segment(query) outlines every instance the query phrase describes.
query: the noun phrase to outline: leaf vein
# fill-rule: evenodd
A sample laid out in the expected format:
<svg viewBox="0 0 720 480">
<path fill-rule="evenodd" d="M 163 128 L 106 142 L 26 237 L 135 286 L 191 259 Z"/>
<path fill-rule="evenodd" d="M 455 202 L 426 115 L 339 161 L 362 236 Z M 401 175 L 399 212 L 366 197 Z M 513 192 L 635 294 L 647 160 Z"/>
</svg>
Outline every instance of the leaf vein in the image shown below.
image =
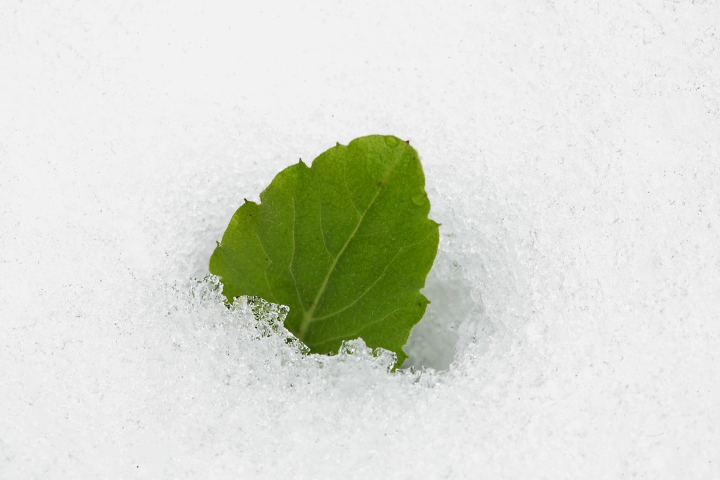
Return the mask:
<svg viewBox="0 0 720 480">
<path fill-rule="evenodd" d="M 293 195 L 292 199 L 293 217 L 292 240 L 292 254 L 290 263 L 289 268 L 290 273 L 292 277 L 295 289 L 299 302 L 299 304 L 304 313 L 306 313 L 298 288 L 298 283 L 295 277 L 293 266 L 296 251 L 295 238 L 296 216 L 295 198 Z"/>
<path fill-rule="evenodd" d="M 327 339 L 320 343 L 315 345 L 317 346 L 323 344 L 332 342 L 332 341 L 346 337 L 350 337 L 359 336 L 359 333 L 366 329 L 372 325 L 383 321 L 398 311 L 403 309 L 399 307 L 394 310 L 390 312 L 382 317 L 366 324 L 360 329 L 353 333 L 338 335 L 331 338 Z"/>
<path fill-rule="evenodd" d="M 352 197 L 352 194 L 347 183 L 347 164 L 346 161 L 343 165 L 343 182 L 346 189 L 348 193 L 348 198 L 350 201 L 353 208 L 358 215 L 361 215 L 359 210 L 355 204 L 355 203 Z"/>
<path fill-rule="evenodd" d="M 330 258 L 334 260 L 334 257 L 330 252 L 327 246 L 324 231 L 322 216 L 322 202 L 319 202 L 319 215 L 320 229 L 323 242 L 323 245 Z"/>
<path fill-rule="evenodd" d="M 267 271 L 270 266 L 272 262 L 269 258 L 267 251 L 264 246 L 258 232 L 255 224 L 251 223 L 252 230 L 253 230 L 260 246 L 269 262 L 266 266 L 264 270 L 264 277 L 270 293 L 272 296 L 274 302 L 277 302 L 276 297 L 273 291 L 272 287 L 270 283 L 267 275 Z"/>
</svg>

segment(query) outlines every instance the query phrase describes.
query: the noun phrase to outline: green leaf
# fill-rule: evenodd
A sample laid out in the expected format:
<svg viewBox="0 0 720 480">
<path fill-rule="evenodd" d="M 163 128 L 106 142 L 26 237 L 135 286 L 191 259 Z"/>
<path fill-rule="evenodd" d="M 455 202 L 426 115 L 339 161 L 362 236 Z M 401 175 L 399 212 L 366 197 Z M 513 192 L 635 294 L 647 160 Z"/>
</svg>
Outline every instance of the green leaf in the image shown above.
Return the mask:
<svg viewBox="0 0 720 480">
<path fill-rule="evenodd" d="M 290 307 L 284 326 L 315 353 L 336 353 L 344 340 L 362 338 L 369 347 L 386 349 L 396 353 L 399 367 L 407 356 L 402 349 L 412 328 L 422 317 L 429 302 L 420 292 L 436 255 L 439 238 L 438 224 L 428 218 L 430 206 L 424 187 L 424 174 L 416 151 L 407 143 L 393 136 L 373 135 L 356 139 L 346 146 L 339 144 L 323 153 L 309 167 L 302 161 L 281 171 L 261 194 L 259 204 L 247 200 L 236 212 L 210 260 L 210 271 L 219 277 L 224 285 L 223 293 L 229 301 L 240 296 L 255 296 Z"/>
</svg>

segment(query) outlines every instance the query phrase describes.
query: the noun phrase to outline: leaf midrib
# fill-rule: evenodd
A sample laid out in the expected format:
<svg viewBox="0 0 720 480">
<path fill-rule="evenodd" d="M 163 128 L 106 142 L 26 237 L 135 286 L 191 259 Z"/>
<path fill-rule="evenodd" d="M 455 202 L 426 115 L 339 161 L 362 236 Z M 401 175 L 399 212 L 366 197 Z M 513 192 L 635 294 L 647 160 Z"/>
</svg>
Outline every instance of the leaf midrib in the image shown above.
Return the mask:
<svg viewBox="0 0 720 480">
<path fill-rule="evenodd" d="M 335 257 L 308 311 L 304 311 L 303 319 L 300 326 L 299 339 L 304 342 L 307 330 L 314 319 L 313 315 L 326 288 L 329 280 L 339 260 L 342 256 L 360 227 L 366 215 L 383 189 L 383 187 L 380 187 L 360 217 L 356 226 L 341 249 Z M 384 185 L 392 174 L 400 158 L 396 158 L 384 179 L 380 182 Z"/>
</svg>

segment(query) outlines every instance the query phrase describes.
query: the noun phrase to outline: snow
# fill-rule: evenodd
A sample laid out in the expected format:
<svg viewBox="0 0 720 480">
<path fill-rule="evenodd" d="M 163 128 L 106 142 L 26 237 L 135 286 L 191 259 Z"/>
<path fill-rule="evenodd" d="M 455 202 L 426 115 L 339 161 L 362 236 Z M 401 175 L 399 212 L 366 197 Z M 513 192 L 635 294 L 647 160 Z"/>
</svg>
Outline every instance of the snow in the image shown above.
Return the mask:
<svg viewBox="0 0 720 480">
<path fill-rule="evenodd" d="M 371 2 L 246 2 L 64 3 L 6 1 L 0 23 L 0 477 L 8 478 L 720 478 L 720 66 L 720 4 L 700 1 L 506 2 Z M 307 162 L 329 147 L 375 132 L 409 139 L 424 161 L 432 218 L 442 223 L 440 249 L 424 293 L 433 302 L 407 347 L 414 368 L 388 374 L 388 358 L 374 358 L 359 342 L 337 357 L 302 356 L 279 332 L 257 325 L 246 308 L 227 310 L 206 275 L 209 256 L 242 198 L 255 199 L 278 171 L 302 158 Z"/>
</svg>

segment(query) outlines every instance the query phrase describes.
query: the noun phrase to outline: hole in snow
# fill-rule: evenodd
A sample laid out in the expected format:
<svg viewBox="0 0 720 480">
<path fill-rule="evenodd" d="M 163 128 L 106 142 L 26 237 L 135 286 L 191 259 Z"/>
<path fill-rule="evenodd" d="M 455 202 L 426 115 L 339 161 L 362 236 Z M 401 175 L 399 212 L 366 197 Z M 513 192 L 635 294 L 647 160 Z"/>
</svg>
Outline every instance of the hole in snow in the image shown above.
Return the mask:
<svg viewBox="0 0 720 480">
<path fill-rule="evenodd" d="M 417 368 L 426 367 L 438 370 L 447 370 L 454 359 L 459 345 L 460 331 L 464 323 L 474 317 L 473 313 L 483 309 L 472 298 L 472 287 L 465 277 L 461 265 L 443 250 L 439 250 L 434 265 L 428 276 L 423 294 L 431 301 L 422 320 L 413 329 L 404 350 L 409 356 L 402 368 L 413 367 Z"/>
</svg>

